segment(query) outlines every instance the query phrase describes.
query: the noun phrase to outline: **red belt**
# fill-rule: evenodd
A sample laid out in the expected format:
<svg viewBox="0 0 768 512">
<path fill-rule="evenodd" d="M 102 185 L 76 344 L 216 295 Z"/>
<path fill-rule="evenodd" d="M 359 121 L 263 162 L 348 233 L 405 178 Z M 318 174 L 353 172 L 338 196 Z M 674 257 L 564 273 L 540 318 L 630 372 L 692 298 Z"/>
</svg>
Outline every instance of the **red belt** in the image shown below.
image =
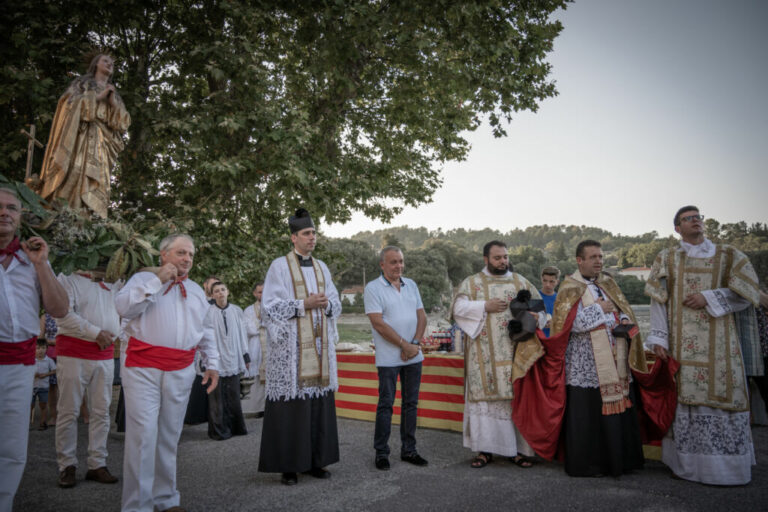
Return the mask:
<svg viewBox="0 0 768 512">
<path fill-rule="evenodd" d="M 0 342 L 0 365 L 11 365 L 20 364 L 28 366 L 35 364 L 36 340 L 36 336 L 21 342 Z"/>
<path fill-rule="evenodd" d="M 185 350 L 177 349 L 149 344 L 141 341 L 131 336 L 126 351 L 125 367 L 147 367 L 159 369 L 165 371 L 174 371 L 186 368 L 194 362 L 195 349 Z"/>
<path fill-rule="evenodd" d="M 90 360 L 108 360 L 114 358 L 114 343 L 105 349 L 101 350 L 96 342 L 89 341 L 74 337 L 63 335 L 56 335 L 56 355 L 72 357 Z"/>
</svg>

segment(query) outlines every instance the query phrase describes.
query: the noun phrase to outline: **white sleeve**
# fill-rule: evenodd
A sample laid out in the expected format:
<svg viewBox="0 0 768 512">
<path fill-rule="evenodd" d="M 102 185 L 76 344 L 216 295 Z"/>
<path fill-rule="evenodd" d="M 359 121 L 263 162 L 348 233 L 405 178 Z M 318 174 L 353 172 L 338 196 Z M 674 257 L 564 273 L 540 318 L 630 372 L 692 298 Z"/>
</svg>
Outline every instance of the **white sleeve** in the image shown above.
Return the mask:
<svg viewBox="0 0 768 512">
<path fill-rule="evenodd" d="M 721 317 L 728 314 L 737 312 L 747 308 L 751 303 L 746 299 L 735 293 L 731 290 L 726 288 L 720 288 L 712 290 L 706 290 L 701 293 L 707 301 L 706 311 L 713 317 Z"/>
<path fill-rule="evenodd" d="M 653 345 L 659 345 L 665 349 L 669 349 L 668 336 L 667 305 L 660 303 L 651 298 L 650 309 L 650 329 L 649 334 L 644 344 L 647 347 L 652 350 Z"/>
<path fill-rule="evenodd" d="M 210 312 L 210 307 L 202 325 L 203 333 L 198 345 L 203 363 L 207 369 L 219 371 L 219 356 L 214 327 L 213 318 Z"/>
<path fill-rule="evenodd" d="M 467 295 L 461 294 L 455 299 L 453 310 L 453 317 L 457 324 L 471 339 L 475 339 L 481 332 L 485 322 L 487 314 L 484 308 L 485 301 L 481 300 L 470 300 Z"/>
<path fill-rule="evenodd" d="M 71 277 L 60 273 L 57 279 L 67 293 L 69 301 L 69 310 L 66 316 L 62 318 L 56 318 L 55 320 L 59 329 L 72 333 L 77 333 L 77 337 L 89 341 L 95 341 L 102 329 L 82 317 L 76 312 L 78 310 L 77 305 L 78 292 L 76 280 Z"/>
<path fill-rule="evenodd" d="M 155 295 L 162 289 L 162 284 L 160 280 L 154 273 L 148 272 L 141 272 L 134 275 L 126 284 L 115 296 L 115 306 L 118 313 L 121 317 L 131 319 L 135 318 L 141 315 L 149 305 L 154 303 L 156 298 Z"/>
</svg>

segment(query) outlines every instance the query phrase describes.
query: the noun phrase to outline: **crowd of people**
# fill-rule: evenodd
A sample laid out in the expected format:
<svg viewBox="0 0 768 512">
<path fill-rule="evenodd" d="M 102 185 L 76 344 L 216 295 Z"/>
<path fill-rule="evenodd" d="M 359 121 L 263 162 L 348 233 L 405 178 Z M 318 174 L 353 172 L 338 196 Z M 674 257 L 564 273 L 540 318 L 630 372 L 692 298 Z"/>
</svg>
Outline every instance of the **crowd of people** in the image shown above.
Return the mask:
<svg viewBox="0 0 768 512">
<path fill-rule="evenodd" d="M 40 428 L 47 427 L 46 405 L 51 376 L 55 374 L 58 391 L 55 440 L 60 488 L 74 487 L 78 481 L 77 426 L 84 400 L 89 417 L 87 470 L 83 478 L 110 485 L 119 482 L 106 465 L 113 378 L 117 363 L 124 397 L 125 431 L 121 505 L 123 511 L 183 511 L 176 483 L 177 449 L 185 418 L 204 416 L 210 439 L 221 440 L 247 433 L 241 398 L 241 377 L 249 381 L 248 408 L 263 420 L 258 472 L 279 473 L 282 484 L 296 485 L 300 474 L 324 480 L 332 477 L 328 467 L 340 460 L 334 393 L 339 387 L 335 349 L 342 306 L 327 265 L 312 255 L 317 239 L 314 221 L 308 211 L 299 208 L 288 220 L 293 248 L 272 262 L 264 280 L 253 287 L 254 304 L 244 310 L 230 302 L 227 284 L 211 275 L 201 287 L 188 277 L 194 262 L 195 244 L 187 234 L 171 234 L 159 243 L 161 266 L 143 269 L 124 282 L 106 283 L 97 268 L 56 277 L 48 261 L 48 246 L 40 236 L 19 242 L 21 202 L 11 189 L 0 189 L 0 474 L 0 512 L 10 510 L 26 463 L 30 398 L 40 402 Z M 672 222 L 681 239 L 679 247 L 662 250 L 654 263 L 645 291 L 651 298 L 651 330 L 643 344 L 632 309 L 616 283 L 604 270 L 601 243 L 585 239 L 576 248 L 577 271 L 563 279 L 554 266 L 542 269 L 542 291 L 509 268 L 507 245 L 490 240 L 483 249 L 484 268 L 458 285 L 449 313 L 464 334 L 465 386 L 463 445 L 476 453 L 469 465 L 478 470 L 504 456 L 521 468 L 532 468 L 537 455 L 548 460 L 562 455 L 566 474 L 578 477 L 627 474 L 643 467 L 643 442 L 661 441 L 663 461 L 678 478 L 715 485 L 747 485 L 755 459 L 751 436 L 747 375 L 764 375 L 768 345 L 764 317 L 768 296 L 759 292 L 757 276 L 746 256 L 733 247 L 711 243 L 704 235 L 703 217 L 695 206 L 682 207 Z M 418 466 L 428 466 L 415 441 L 423 357 L 420 342 L 428 325 L 416 277 L 405 278 L 405 257 L 400 247 L 386 246 L 379 253 L 381 275 L 367 284 L 364 294 L 365 312 L 371 322 L 379 384 L 371 464 L 382 472 L 391 468 L 389 442 L 397 380 L 401 386 L 400 461 Z M 48 344 L 40 341 L 40 306 L 55 320 L 56 362 L 46 355 Z M 760 370 L 746 367 L 744 352 L 759 352 Z"/>
</svg>

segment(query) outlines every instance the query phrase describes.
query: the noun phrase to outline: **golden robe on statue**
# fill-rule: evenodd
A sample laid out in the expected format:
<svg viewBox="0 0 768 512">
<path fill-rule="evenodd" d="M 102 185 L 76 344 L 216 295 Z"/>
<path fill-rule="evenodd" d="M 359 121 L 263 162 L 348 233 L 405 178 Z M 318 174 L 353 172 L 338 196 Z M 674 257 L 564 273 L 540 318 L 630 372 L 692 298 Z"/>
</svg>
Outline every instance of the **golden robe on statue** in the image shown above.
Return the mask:
<svg viewBox="0 0 768 512">
<path fill-rule="evenodd" d="M 53 122 L 43 162 L 38 193 L 49 202 L 63 197 L 73 209 L 87 208 L 103 218 L 107 218 L 111 172 L 124 145 L 122 137 L 130 125 L 131 118 L 118 94 L 114 92 L 115 108 L 109 102 L 96 100 L 97 96 L 105 88 L 87 75 L 75 80 L 59 100 Z"/>
</svg>

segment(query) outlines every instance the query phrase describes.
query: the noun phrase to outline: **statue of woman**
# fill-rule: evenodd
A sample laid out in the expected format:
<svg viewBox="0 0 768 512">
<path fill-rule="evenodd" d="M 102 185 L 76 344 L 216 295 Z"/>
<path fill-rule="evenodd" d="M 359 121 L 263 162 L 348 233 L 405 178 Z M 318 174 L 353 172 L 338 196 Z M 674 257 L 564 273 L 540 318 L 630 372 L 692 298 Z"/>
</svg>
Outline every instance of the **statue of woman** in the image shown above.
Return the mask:
<svg viewBox="0 0 768 512">
<path fill-rule="evenodd" d="M 73 209 L 87 209 L 106 219 L 109 199 L 111 171 L 114 167 L 118 154 L 124 149 L 123 135 L 129 127 L 131 120 L 121 98 L 110 80 L 114 63 L 112 57 L 106 54 L 98 54 L 91 60 L 87 73 L 74 80 L 59 100 L 44 157 L 40 178 L 40 196 L 49 201 L 64 197 Z"/>
</svg>

